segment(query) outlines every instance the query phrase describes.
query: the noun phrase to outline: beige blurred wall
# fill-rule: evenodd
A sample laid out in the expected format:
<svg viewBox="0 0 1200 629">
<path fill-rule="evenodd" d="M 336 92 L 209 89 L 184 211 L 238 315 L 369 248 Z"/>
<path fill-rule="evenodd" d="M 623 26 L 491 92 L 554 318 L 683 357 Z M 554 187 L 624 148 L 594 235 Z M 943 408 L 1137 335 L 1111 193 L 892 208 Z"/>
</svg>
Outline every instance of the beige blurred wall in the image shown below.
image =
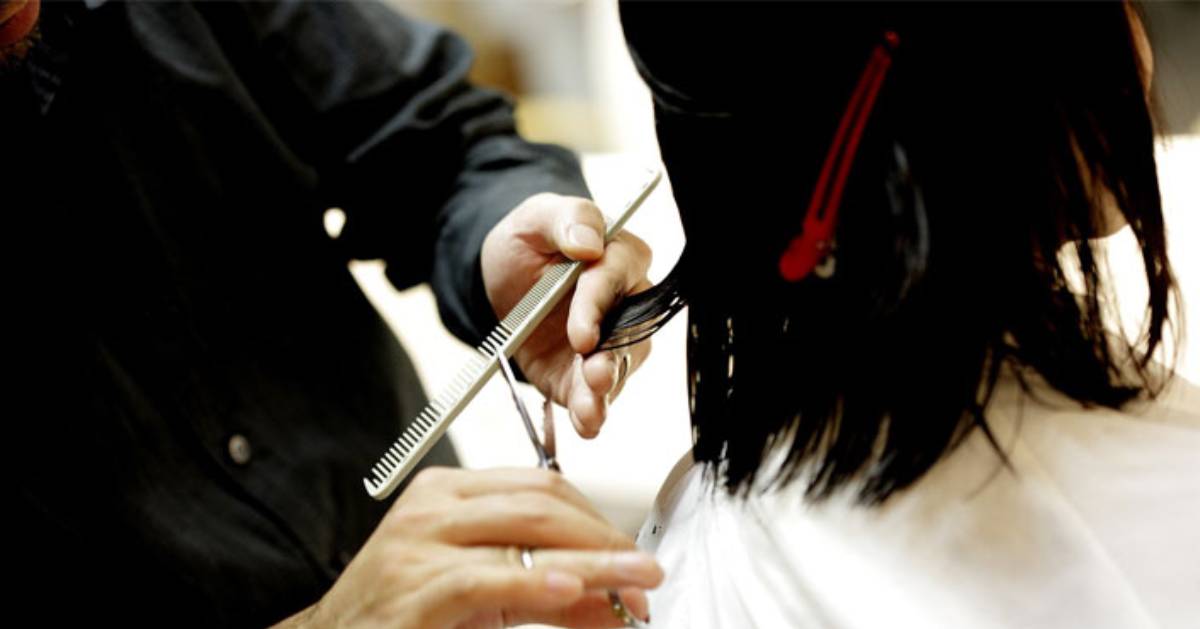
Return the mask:
<svg viewBox="0 0 1200 629">
<path fill-rule="evenodd" d="M 385 0 L 403 12 L 448 26 L 463 35 L 476 51 L 476 64 L 472 76 L 481 84 L 504 90 L 516 99 L 518 123 L 523 133 L 533 140 L 561 144 L 582 152 L 629 152 L 657 156 L 648 92 L 637 76 L 624 47 L 615 0 Z"/>
</svg>

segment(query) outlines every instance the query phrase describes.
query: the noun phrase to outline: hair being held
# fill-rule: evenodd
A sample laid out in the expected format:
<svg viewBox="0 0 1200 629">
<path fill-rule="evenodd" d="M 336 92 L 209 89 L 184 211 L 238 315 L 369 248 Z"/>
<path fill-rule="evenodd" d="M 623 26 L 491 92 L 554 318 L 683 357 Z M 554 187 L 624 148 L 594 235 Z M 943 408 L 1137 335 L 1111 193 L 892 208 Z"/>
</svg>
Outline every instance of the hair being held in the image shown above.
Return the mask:
<svg viewBox="0 0 1200 629">
<path fill-rule="evenodd" d="M 1085 407 L 1117 407 L 1160 392 L 1168 373 L 1150 360 L 1162 344 L 1174 288 L 1166 247 L 1143 59 L 1124 5 L 930 5 L 850 11 L 831 7 L 825 31 L 833 69 L 816 71 L 810 99 L 784 104 L 766 98 L 725 104 L 689 92 L 688 77 L 654 76 L 652 63 L 640 67 L 655 93 L 660 140 L 688 238 L 683 255 L 662 284 L 626 300 L 605 323 L 608 347 L 646 339 L 686 306 L 690 308 L 688 372 L 697 461 L 705 461 L 730 492 L 750 491 L 771 448 L 786 448 L 786 462 L 770 482 L 805 482 L 808 498 L 821 499 L 848 488 L 864 503 L 878 503 L 917 480 L 973 430 L 988 431 L 986 407 L 1001 373 L 1032 374 Z M 841 204 L 833 276 L 787 283 L 776 272 L 777 259 L 802 225 L 804 208 L 833 129 L 875 40 L 888 28 L 902 38 L 855 157 Z M 1125 339 L 1109 313 L 1112 292 L 1099 236 L 1111 232 L 1118 212 L 1140 247 L 1149 299 L 1141 338 Z M 776 72 L 788 72 L 804 54 L 774 60 Z M 629 37 L 635 60 L 644 54 L 635 31 Z"/>
</svg>

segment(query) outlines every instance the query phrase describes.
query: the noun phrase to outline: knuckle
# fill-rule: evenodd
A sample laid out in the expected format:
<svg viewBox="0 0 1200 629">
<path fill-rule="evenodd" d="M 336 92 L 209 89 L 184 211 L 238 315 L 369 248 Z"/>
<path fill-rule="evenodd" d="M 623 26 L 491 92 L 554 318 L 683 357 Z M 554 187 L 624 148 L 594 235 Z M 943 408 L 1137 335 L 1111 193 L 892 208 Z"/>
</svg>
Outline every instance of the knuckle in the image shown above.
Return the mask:
<svg viewBox="0 0 1200 629">
<path fill-rule="evenodd" d="M 574 202 L 573 208 L 578 218 L 594 224 L 603 224 L 603 216 L 601 211 L 597 205 L 592 201 L 588 199 L 580 197 L 571 197 Z"/>
<path fill-rule="evenodd" d="M 566 491 L 568 486 L 567 482 L 561 474 L 547 470 L 538 470 L 542 472 L 539 479 L 542 490 L 547 493 L 557 496 L 563 495 Z"/>
<path fill-rule="evenodd" d="M 527 529 L 539 533 L 543 533 L 555 527 L 556 521 L 555 517 L 548 511 L 538 511 L 529 511 L 521 513 L 518 519 L 521 526 Z"/>
<path fill-rule="evenodd" d="M 441 486 L 446 484 L 450 481 L 451 474 L 449 468 L 433 466 L 424 468 L 418 472 L 410 483 L 410 486 L 419 489 L 428 489 Z"/>
<path fill-rule="evenodd" d="M 533 207 L 540 206 L 552 203 L 560 196 L 550 192 L 539 192 L 527 198 L 521 206 L 528 206 Z"/>
<path fill-rule="evenodd" d="M 526 496 L 517 506 L 514 518 L 518 526 L 534 531 L 543 532 L 556 524 L 557 518 L 544 499 L 534 496 Z"/>
<path fill-rule="evenodd" d="M 605 543 L 605 548 L 612 550 L 626 550 L 636 548 L 636 544 L 633 539 L 621 532 L 614 529 L 609 529 L 607 539 Z"/>
<path fill-rule="evenodd" d="M 622 232 L 626 240 L 637 257 L 648 259 L 652 256 L 652 250 L 646 241 L 631 232 Z"/>
<path fill-rule="evenodd" d="M 388 527 L 388 532 L 395 535 L 406 535 L 412 531 L 422 531 L 430 534 L 442 528 L 448 521 L 447 515 L 439 510 L 421 506 L 415 506 L 395 511 L 393 517 L 389 518 Z"/>
<path fill-rule="evenodd" d="M 642 274 L 649 268 L 653 260 L 653 251 L 647 243 L 634 236 L 633 239 L 633 246 L 634 254 Z"/>
<path fill-rule="evenodd" d="M 649 245 L 636 236 L 623 231 L 609 248 L 612 253 L 613 266 L 619 268 L 622 274 L 631 274 L 643 277 L 651 264 L 653 256 Z"/>
</svg>

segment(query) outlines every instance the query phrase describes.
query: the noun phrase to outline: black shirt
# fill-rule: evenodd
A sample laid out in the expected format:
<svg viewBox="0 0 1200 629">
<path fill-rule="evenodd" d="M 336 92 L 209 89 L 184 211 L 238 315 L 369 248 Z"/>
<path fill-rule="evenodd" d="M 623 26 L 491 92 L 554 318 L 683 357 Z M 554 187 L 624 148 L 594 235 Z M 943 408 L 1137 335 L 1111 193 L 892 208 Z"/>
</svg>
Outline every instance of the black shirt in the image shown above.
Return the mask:
<svg viewBox="0 0 1200 629">
<path fill-rule="evenodd" d="M 478 256 L 483 237 L 504 214 L 536 191 L 587 194 L 574 158 L 560 149 L 526 143 L 515 135 L 510 105 L 500 96 L 465 83 L 471 54 L 460 40 L 440 29 L 401 18 L 379 4 L 342 3 L 166 3 L 44 4 L 40 41 L 27 58 L 0 76 L 0 209 L 6 222 L 7 461 L 18 491 L 8 512 L 16 523 L 13 600 L 47 623 L 75 616 L 170 625 L 262 625 L 315 602 L 361 545 L 387 507 L 367 498 L 360 478 L 426 401 L 408 358 L 346 270 L 351 258 L 382 258 L 396 287 L 431 281 L 446 325 L 470 342 L 495 321 L 482 289 Z M 348 217 L 340 238 L 331 241 L 322 228 L 323 211 L 340 206 Z M 445 443 L 429 460 L 453 464 L 453 450 Z"/>
</svg>

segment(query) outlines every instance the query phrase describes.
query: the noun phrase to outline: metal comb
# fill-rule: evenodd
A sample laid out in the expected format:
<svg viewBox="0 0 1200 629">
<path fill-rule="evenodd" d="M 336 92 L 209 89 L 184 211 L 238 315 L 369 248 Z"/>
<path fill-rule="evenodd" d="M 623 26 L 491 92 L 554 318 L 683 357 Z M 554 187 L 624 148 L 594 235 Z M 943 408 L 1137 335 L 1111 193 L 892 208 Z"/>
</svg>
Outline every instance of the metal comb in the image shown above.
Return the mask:
<svg viewBox="0 0 1200 629">
<path fill-rule="evenodd" d="M 498 368 L 498 356 L 508 357 L 512 355 L 576 283 L 585 263 L 577 261 L 564 261 L 552 265 L 490 334 L 477 349 L 479 356 L 474 356 L 460 370 L 450 384 L 431 400 L 384 454 L 363 480 L 368 494 L 377 500 L 386 499 L 427 453 Z M 607 221 L 605 241 L 611 241 L 659 183 L 662 172 L 655 170 L 641 187 L 637 195 L 614 220 Z"/>
</svg>

